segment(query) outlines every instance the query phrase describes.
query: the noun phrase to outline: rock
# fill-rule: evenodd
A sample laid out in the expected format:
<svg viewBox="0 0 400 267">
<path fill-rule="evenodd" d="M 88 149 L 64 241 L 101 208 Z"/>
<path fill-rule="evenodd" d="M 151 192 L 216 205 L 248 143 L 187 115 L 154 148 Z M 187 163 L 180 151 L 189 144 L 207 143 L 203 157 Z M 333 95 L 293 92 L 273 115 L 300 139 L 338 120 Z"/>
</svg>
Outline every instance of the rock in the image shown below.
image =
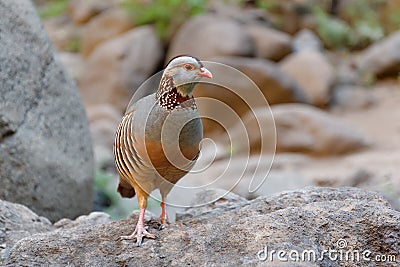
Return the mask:
<svg viewBox="0 0 400 267">
<path fill-rule="evenodd" d="M 357 86 L 339 86 L 334 88 L 330 105 L 333 107 L 337 107 L 343 109 L 350 110 L 354 110 L 361 109 L 369 107 L 375 103 L 376 103 L 376 100 L 368 89 L 363 87 Z"/>
<path fill-rule="evenodd" d="M 313 158 L 307 155 L 296 153 L 277 153 L 279 154 L 275 154 L 273 163 L 272 168 L 274 170 L 296 170 L 296 173 L 299 168 L 300 167 L 304 166 L 311 165 L 314 163 Z"/>
<path fill-rule="evenodd" d="M 94 147 L 96 167 L 104 164 L 113 163 L 113 142 L 115 137 L 115 133 L 118 126 L 118 121 L 117 123 L 110 121 L 105 120 L 101 120 L 91 124 L 90 128 L 92 137 L 94 141 Z"/>
<path fill-rule="evenodd" d="M 120 121 L 123 115 L 110 105 L 104 104 L 102 105 L 92 106 L 88 107 L 88 117 L 90 124 L 90 129 L 92 138 L 94 145 L 95 158 L 96 166 L 109 165 L 115 165 L 114 160 L 112 148 L 114 143 L 115 133 Z"/>
<path fill-rule="evenodd" d="M 264 252 L 284 250 L 283 255 L 289 262 L 281 262 L 285 266 L 342 266 L 343 262 L 333 257 L 328 257 L 328 251 L 337 256 L 338 251 L 359 253 L 361 260 L 365 251 L 370 251 L 367 257 L 373 258 L 377 255 L 393 255 L 398 258 L 400 231 L 400 213 L 392 209 L 388 203 L 376 193 L 352 188 L 341 188 L 337 189 L 310 187 L 302 190 L 290 191 L 270 196 L 258 198 L 248 203 L 243 202 L 236 207 L 219 213 L 206 213 L 167 227 L 161 231 L 148 229 L 159 237 L 155 240 L 146 239 L 140 248 L 135 248 L 131 240 L 122 241 L 117 239 L 119 235 L 130 233 L 133 229 L 133 220 L 124 220 L 93 226 L 85 226 L 39 234 L 20 240 L 11 250 L 9 258 L 5 262 L 5 266 L 28 265 L 112 266 L 117 265 L 132 266 L 140 264 L 156 266 L 199 265 L 213 266 L 226 265 L 255 265 L 280 266 L 276 253 L 273 259 Z M 306 255 L 306 265 L 297 265 L 297 261 L 289 259 L 290 255 L 297 256 L 290 251 L 297 251 L 299 256 Z M 350 260 L 352 266 L 366 266 L 366 261 Z M 304 250 L 316 252 L 316 259 L 310 254 L 311 260 L 307 261 L 307 254 L 303 254 Z M 385 266 L 397 266 L 395 262 L 386 261 Z M 326 249 L 325 256 L 317 259 Z"/>
<path fill-rule="evenodd" d="M 77 0 L 70 0 L 68 6 L 67 10 L 72 19 L 75 24 L 83 24 L 89 21 L 90 19 L 104 11 L 112 7 L 117 5 L 119 1 L 117 0 L 106 1 L 98 0 L 87 0 L 83 1 Z"/>
<path fill-rule="evenodd" d="M 69 74 L 74 80 L 78 80 L 82 74 L 84 66 L 84 62 L 82 58 L 79 53 L 63 52 L 59 52 L 58 55 L 63 65 Z"/>
<path fill-rule="evenodd" d="M 220 63 L 228 65 L 227 67 L 219 64 L 214 64 L 207 66 L 213 74 L 213 84 L 199 84 L 194 93 L 196 97 L 205 97 L 215 99 L 226 104 L 237 112 L 240 117 L 251 109 L 261 106 L 267 105 L 264 96 L 269 104 L 285 103 L 292 102 L 304 102 L 305 98 L 297 84 L 278 68 L 274 63 L 264 59 L 260 59 L 240 57 L 217 57 L 210 60 Z M 222 111 L 217 111 L 218 107 L 214 107 L 212 101 L 196 101 L 201 115 L 213 110 L 213 115 Z M 229 127 L 236 123 L 238 119 L 236 117 L 225 115 L 223 119 L 224 126 Z M 211 121 L 203 121 L 205 131 L 210 132 L 220 128 Z M 233 66 L 236 70 L 230 68 Z M 255 83 L 258 87 L 254 86 Z M 249 103 L 248 105 L 244 101 Z"/>
<path fill-rule="evenodd" d="M 38 216 L 26 207 L 22 205 L 0 200 L 0 264 L 2 259 L 8 257 L 8 254 L 13 245 L 19 240 L 37 233 L 46 232 L 52 230 L 53 228 L 49 220 L 43 217 Z"/>
<path fill-rule="evenodd" d="M 91 127 L 92 131 L 92 125 L 95 129 L 97 124 L 99 124 L 99 130 L 103 129 L 100 125 L 106 124 L 106 128 L 110 128 L 112 131 L 112 136 L 109 134 L 107 129 L 104 128 L 105 132 L 95 132 L 99 135 L 92 135 L 93 137 L 94 143 L 98 144 L 102 144 L 106 146 L 112 147 L 114 142 L 115 132 L 118 125 L 121 120 L 121 114 L 114 107 L 110 105 L 104 104 L 105 105 L 92 106 L 88 107 L 88 117 Z"/>
<path fill-rule="evenodd" d="M 348 59 L 342 59 L 336 60 L 339 62 L 333 62 L 334 67 L 335 65 L 336 73 L 336 77 L 335 86 L 348 86 L 346 85 L 353 86 L 364 83 L 367 81 L 362 81 L 357 66 L 355 62 L 352 58 Z"/>
<path fill-rule="evenodd" d="M 368 139 L 353 126 L 338 118 L 314 107 L 300 104 L 287 104 L 283 105 L 277 105 L 272 107 L 272 111 L 276 125 L 277 135 L 277 151 L 301 152 L 322 155 L 331 155 L 348 153 L 368 147 L 372 143 Z"/>
<path fill-rule="evenodd" d="M 261 8 L 249 7 L 249 6 L 244 8 L 243 6 L 236 5 L 232 3 L 220 1 L 213 1 L 207 3 L 207 7 L 210 12 L 219 16 L 227 17 L 233 19 L 241 24 L 262 23 L 271 26 L 270 18 L 270 14 L 268 13 L 266 9 Z"/>
<path fill-rule="evenodd" d="M 270 28 L 262 24 L 251 24 L 245 27 L 247 31 L 253 40 L 255 47 L 255 55 L 260 58 L 269 59 L 269 60 L 278 61 L 287 55 L 291 52 L 291 36 L 286 33 Z"/>
<path fill-rule="evenodd" d="M 297 86 L 295 82 L 286 76 L 285 73 L 279 70 L 274 63 L 267 60 L 241 57 L 218 57 L 212 59 L 213 61 L 224 64 L 237 69 L 249 77 L 261 90 L 270 104 L 286 103 L 291 102 L 302 102 L 306 100 L 301 89 Z M 230 85 L 241 84 L 236 81 L 231 81 Z M 234 77 L 223 77 L 220 79 L 231 79 Z M 220 83 L 226 85 L 228 81 Z"/>
<path fill-rule="evenodd" d="M 321 2 L 312 3 L 302 0 L 289 0 L 287 1 L 279 1 L 273 4 L 268 10 L 271 17 L 271 21 L 273 21 L 275 25 L 279 25 L 280 30 L 288 33 L 293 35 L 300 30 L 304 28 L 316 28 L 316 24 L 315 19 L 312 19 L 313 8 L 318 8 L 322 5 L 318 4 Z"/>
<path fill-rule="evenodd" d="M 79 81 L 82 96 L 86 106 L 105 104 L 110 104 L 117 108 L 120 112 L 124 112 L 131 96 L 140 85 L 157 70 L 163 55 L 162 45 L 155 32 L 151 26 L 141 26 L 133 29 L 108 41 L 106 41 L 98 45 L 88 59 L 85 71 Z"/>
<path fill-rule="evenodd" d="M 251 38 L 240 24 L 232 19 L 208 14 L 209 15 L 202 15 L 191 18 L 178 30 L 170 45 L 167 55 L 167 60 L 170 60 L 171 58 L 181 54 L 189 54 L 194 55 L 202 60 L 206 60 L 218 56 L 250 56 L 254 54 L 254 46 Z"/>
<path fill-rule="evenodd" d="M 309 103 L 319 106 L 325 106 L 329 100 L 330 90 L 333 84 L 335 76 L 333 68 L 327 58 L 320 52 L 310 50 L 306 50 L 291 55 L 285 58 L 280 64 L 281 70 L 298 83 L 301 88 L 303 88 Z"/>
<path fill-rule="evenodd" d="M 62 219 L 54 224 L 54 227 L 58 229 L 68 229 L 79 226 L 79 227 L 86 226 L 93 226 L 108 223 L 112 221 L 111 217 L 109 214 L 102 212 L 92 212 L 88 215 L 82 215 L 75 219 L 76 220 L 65 219 L 67 218 Z"/>
<path fill-rule="evenodd" d="M 227 151 L 231 151 L 236 154 L 246 155 L 251 154 L 270 153 L 271 154 L 275 153 L 276 143 L 276 139 L 275 124 L 271 110 L 265 107 L 256 107 L 242 115 L 241 120 L 236 122 L 233 126 L 227 129 L 228 135 L 223 134 L 217 135 L 214 139 L 217 143 L 222 144 L 223 147 L 228 147 Z M 244 140 L 245 139 L 249 140 L 248 141 L 249 148 Z M 246 132 L 243 132 L 243 125 Z"/>
<path fill-rule="evenodd" d="M 226 130 L 229 135 L 221 134 L 215 136 L 214 139 L 220 146 L 231 149 L 225 149 L 225 154 L 231 150 L 236 154 L 249 155 L 247 154 L 274 153 L 275 149 L 279 152 L 299 152 L 322 155 L 333 155 L 346 153 L 359 150 L 369 146 L 371 141 L 351 125 L 330 114 L 311 106 L 299 104 L 282 104 L 271 106 L 272 114 L 268 109 L 262 108 L 255 108 L 241 116 L 241 120 L 237 122 L 231 127 Z M 244 139 L 249 142 L 249 150 Z M 226 155 L 219 158 L 225 158 L 230 155 Z M 243 134 L 243 126 L 246 132 Z M 277 132 L 275 135 L 275 126 Z"/>
<path fill-rule="evenodd" d="M 127 13 L 121 8 L 113 8 L 108 10 L 107 10 L 95 17 L 87 23 L 83 29 L 82 36 L 82 43 L 81 52 L 85 58 L 86 57 L 89 56 L 97 44 L 110 39 L 116 36 L 121 33 L 126 31 L 133 27 L 133 24 Z"/>
<path fill-rule="evenodd" d="M 226 193 L 227 191 L 215 188 L 202 191 L 201 193 L 197 194 L 192 204 L 194 206 L 200 203 L 209 203 L 199 207 L 193 207 L 187 208 L 181 213 L 176 213 L 176 221 L 192 219 L 200 216 L 205 217 L 215 217 L 215 215 L 239 208 L 245 205 L 249 204 L 249 201 L 245 198 L 230 192 Z M 221 195 L 222 197 L 215 201 L 212 201 Z"/>
<path fill-rule="evenodd" d="M 367 170 L 363 169 L 358 169 L 349 177 L 345 179 L 345 180 L 342 184 L 342 186 L 346 186 L 359 187 L 366 183 L 368 183 L 373 178 L 374 174 L 373 174 Z"/>
<path fill-rule="evenodd" d="M 400 71 L 400 53 L 399 49 L 400 43 L 400 31 L 397 31 L 381 41 L 375 43 L 362 52 L 359 57 L 358 64 L 360 71 L 366 74 L 370 74 L 375 75 L 379 77 L 384 76 L 393 76 L 397 77 Z"/>
<path fill-rule="evenodd" d="M 85 112 L 76 87 L 56 58 L 31 1 L 22 0 L 12 1 L 0 0 L 0 30 L 1 34 L 0 51 L 0 115 L 0 199 L 24 204 L 40 215 L 55 220 L 65 217 L 72 218 L 90 211 L 92 207 L 93 175 L 93 164 L 92 145 Z"/>
<path fill-rule="evenodd" d="M 291 190 L 302 187 L 312 185 L 312 180 L 308 179 L 291 170 L 287 170 L 271 169 L 274 157 L 272 153 L 268 153 L 249 155 L 239 154 L 239 152 L 231 157 L 224 158 L 214 162 L 207 168 L 198 173 L 197 163 L 194 168 L 195 171 L 186 175 L 183 182 L 185 182 L 178 185 L 196 188 L 202 188 L 206 189 L 213 188 L 219 188 L 225 190 L 225 192 L 232 192 L 248 199 L 252 199 L 261 196 L 268 195 L 287 190 Z M 168 200 L 175 205 L 182 204 L 187 205 L 187 202 L 176 199 L 176 195 L 177 189 L 173 189 Z M 196 200 L 191 200 L 192 204 Z M 191 194 L 188 199 L 194 194 Z"/>
<path fill-rule="evenodd" d="M 292 45 L 292 49 L 294 52 L 298 52 L 308 50 L 318 51 L 322 51 L 323 47 L 322 43 L 318 36 L 314 34 L 311 30 L 307 29 L 301 29 L 293 38 Z"/>
<path fill-rule="evenodd" d="M 102 212 L 93 212 L 88 215 L 84 215 L 80 216 L 74 220 L 64 218 L 52 225 L 50 221 L 47 218 L 39 216 L 26 207 L 22 205 L 1 200 L 0 201 L 0 260 L 7 258 L 11 249 L 15 243 L 24 238 L 38 233 L 42 233 L 56 230 L 57 229 L 70 229 L 74 227 L 93 226 L 111 222 L 111 216 Z"/>
<path fill-rule="evenodd" d="M 43 21 L 44 27 L 54 47 L 57 51 L 61 51 L 78 52 L 80 48 L 80 43 L 82 32 L 82 28 L 80 25 L 76 25 L 71 22 L 69 18 L 65 16 L 57 17 L 47 19 Z"/>
<path fill-rule="evenodd" d="M 90 123 L 94 123 L 97 121 L 101 120 L 114 121 L 118 121 L 118 124 L 121 120 L 121 113 L 116 110 L 113 106 L 107 104 L 103 104 L 101 105 L 93 106 L 89 106 L 87 109 L 87 113 L 88 119 Z"/>
</svg>

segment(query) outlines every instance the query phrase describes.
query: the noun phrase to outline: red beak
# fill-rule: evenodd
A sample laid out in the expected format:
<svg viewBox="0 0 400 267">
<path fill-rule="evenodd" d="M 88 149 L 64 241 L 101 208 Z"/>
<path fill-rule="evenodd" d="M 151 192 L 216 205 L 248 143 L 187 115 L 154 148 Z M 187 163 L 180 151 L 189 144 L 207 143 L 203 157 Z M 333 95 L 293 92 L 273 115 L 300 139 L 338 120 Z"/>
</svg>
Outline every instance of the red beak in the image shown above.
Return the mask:
<svg viewBox="0 0 400 267">
<path fill-rule="evenodd" d="M 204 67 L 201 67 L 200 69 L 200 73 L 199 71 L 198 76 L 202 77 L 211 78 L 212 78 L 212 73 Z"/>
</svg>

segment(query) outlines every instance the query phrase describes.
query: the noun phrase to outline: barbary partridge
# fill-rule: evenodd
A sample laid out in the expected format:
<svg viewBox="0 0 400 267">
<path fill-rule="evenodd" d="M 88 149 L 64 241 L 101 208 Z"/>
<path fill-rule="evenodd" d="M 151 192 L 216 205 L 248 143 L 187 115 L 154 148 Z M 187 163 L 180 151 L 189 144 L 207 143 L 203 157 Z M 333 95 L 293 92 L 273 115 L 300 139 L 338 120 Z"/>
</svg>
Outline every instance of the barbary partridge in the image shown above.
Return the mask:
<svg viewBox="0 0 400 267">
<path fill-rule="evenodd" d="M 165 204 L 167 195 L 177 181 L 185 175 L 193 165 L 199 154 L 199 144 L 202 138 L 202 124 L 192 92 L 197 82 L 203 77 L 212 78 L 212 75 L 197 58 L 190 56 L 178 56 L 171 60 L 164 71 L 157 92 L 142 98 L 128 108 L 117 130 L 114 146 L 114 154 L 116 165 L 120 178 L 118 190 L 122 197 L 133 198 L 136 194 L 141 212 L 134 232 L 130 235 L 120 237 L 124 239 L 132 239 L 136 237 L 136 245 L 140 247 L 143 237 L 156 238 L 153 234 L 149 233 L 144 226 L 144 216 L 149 194 L 155 189 L 159 189 L 162 197 L 161 206 L 162 210 L 160 218 L 163 226 L 166 222 L 167 216 Z"/>
</svg>

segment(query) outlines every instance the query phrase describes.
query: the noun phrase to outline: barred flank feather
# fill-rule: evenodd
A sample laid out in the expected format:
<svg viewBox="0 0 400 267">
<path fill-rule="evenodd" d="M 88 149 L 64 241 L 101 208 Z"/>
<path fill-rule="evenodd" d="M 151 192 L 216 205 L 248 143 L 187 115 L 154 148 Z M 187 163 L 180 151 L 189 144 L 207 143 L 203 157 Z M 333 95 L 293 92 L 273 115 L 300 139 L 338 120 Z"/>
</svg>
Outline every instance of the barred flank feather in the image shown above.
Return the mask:
<svg viewBox="0 0 400 267">
<path fill-rule="evenodd" d="M 133 179 L 132 175 L 138 172 L 139 168 L 140 160 L 134 146 L 133 128 L 132 121 L 132 117 L 134 110 L 130 113 L 125 115 L 122 120 L 117 130 L 116 135 L 114 146 L 114 155 L 117 169 L 120 176 L 120 181 L 118 187 L 118 192 L 124 197 L 131 198 L 135 196 L 135 190 L 129 182 L 129 180 Z"/>
</svg>

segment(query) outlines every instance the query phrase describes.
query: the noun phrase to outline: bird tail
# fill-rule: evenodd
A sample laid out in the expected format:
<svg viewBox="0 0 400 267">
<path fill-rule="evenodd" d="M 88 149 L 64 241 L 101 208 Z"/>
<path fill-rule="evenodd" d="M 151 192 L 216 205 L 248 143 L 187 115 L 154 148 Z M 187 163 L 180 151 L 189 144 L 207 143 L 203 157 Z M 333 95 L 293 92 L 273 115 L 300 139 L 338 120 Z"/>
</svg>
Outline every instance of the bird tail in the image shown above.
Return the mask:
<svg viewBox="0 0 400 267">
<path fill-rule="evenodd" d="M 124 181 L 121 181 L 121 178 L 120 180 L 117 191 L 119 192 L 122 197 L 127 198 L 133 198 L 135 195 L 136 194 L 134 188 L 129 184 Z"/>
</svg>

